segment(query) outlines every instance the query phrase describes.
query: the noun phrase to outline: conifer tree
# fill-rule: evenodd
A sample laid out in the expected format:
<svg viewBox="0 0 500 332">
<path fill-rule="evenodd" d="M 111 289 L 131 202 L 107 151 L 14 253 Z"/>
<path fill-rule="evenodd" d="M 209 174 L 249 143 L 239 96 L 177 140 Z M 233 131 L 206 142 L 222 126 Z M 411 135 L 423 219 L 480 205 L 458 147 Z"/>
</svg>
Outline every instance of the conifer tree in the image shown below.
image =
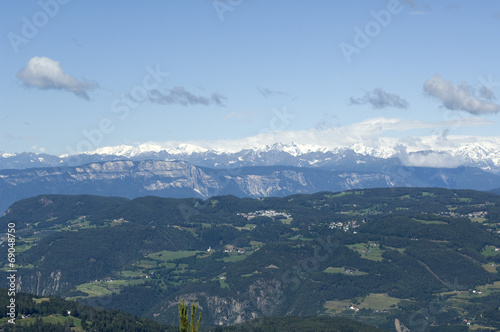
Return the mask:
<svg viewBox="0 0 500 332">
<path fill-rule="evenodd" d="M 195 299 L 191 307 L 191 321 L 189 321 L 188 310 L 186 305 L 184 299 L 181 300 L 183 301 L 178 304 L 179 310 L 180 332 L 197 332 L 199 327 L 201 323 L 201 312 L 197 321 L 196 322 L 196 318 L 198 307 L 198 305 L 195 305 Z"/>
</svg>

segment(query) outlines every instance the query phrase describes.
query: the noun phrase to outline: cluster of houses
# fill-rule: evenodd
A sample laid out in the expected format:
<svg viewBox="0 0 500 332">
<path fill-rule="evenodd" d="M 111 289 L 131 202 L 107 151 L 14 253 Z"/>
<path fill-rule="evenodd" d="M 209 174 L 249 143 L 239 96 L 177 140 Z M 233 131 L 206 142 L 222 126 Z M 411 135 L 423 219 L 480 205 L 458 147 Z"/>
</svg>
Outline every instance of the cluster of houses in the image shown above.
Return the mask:
<svg viewBox="0 0 500 332">
<path fill-rule="evenodd" d="M 235 251 L 240 254 L 244 254 L 245 253 L 245 249 L 241 248 L 235 248 L 235 247 L 231 245 L 227 245 L 225 250 L 223 251 L 226 253 L 230 253 L 234 251 Z"/>
<path fill-rule="evenodd" d="M 467 216 L 470 218 L 485 218 L 488 213 L 487 211 L 476 211 L 478 212 L 473 212 L 468 214 Z"/>
<path fill-rule="evenodd" d="M 438 213 L 441 215 L 452 217 L 477 218 L 486 218 L 486 217 L 488 213 L 487 211 L 479 211 L 473 212 L 466 214 L 462 214 L 456 213 L 452 211 L 445 211 Z"/>
<path fill-rule="evenodd" d="M 283 217 L 287 219 L 291 218 L 291 215 L 287 213 L 283 212 L 278 212 L 274 210 L 261 210 L 257 211 L 248 213 L 237 213 L 237 215 L 242 216 L 248 220 L 250 220 L 256 217 L 268 217 L 273 219 L 277 217 Z"/>
<path fill-rule="evenodd" d="M 362 307 L 357 307 L 352 304 L 349 306 L 349 310 L 351 310 L 357 312 L 361 309 L 365 309 Z M 375 309 L 374 312 L 377 313 L 389 313 L 389 310 L 387 309 Z"/>
<path fill-rule="evenodd" d="M 99 279 L 99 280 L 97 279 L 89 282 L 92 283 L 96 283 L 107 282 L 111 282 L 114 280 L 110 277 L 106 277 L 105 279 Z"/>
<path fill-rule="evenodd" d="M 223 251 L 226 253 L 231 253 L 234 251 L 240 254 L 244 254 L 245 253 L 245 249 L 241 248 L 235 248 L 235 247 L 231 245 L 227 245 L 225 250 Z M 207 250 L 207 252 L 213 252 L 217 251 L 210 246 L 209 247 Z"/>
<path fill-rule="evenodd" d="M 332 222 L 329 224 L 329 228 L 332 229 L 340 229 L 345 231 L 346 232 L 352 229 L 358 228 L 360 225 L 357 220 L 349 220 L 351 221 L 343 222 Z M 362 219 L 361 223 L 365 223 L 367 221 L 363 220 Z"/>
</svg>

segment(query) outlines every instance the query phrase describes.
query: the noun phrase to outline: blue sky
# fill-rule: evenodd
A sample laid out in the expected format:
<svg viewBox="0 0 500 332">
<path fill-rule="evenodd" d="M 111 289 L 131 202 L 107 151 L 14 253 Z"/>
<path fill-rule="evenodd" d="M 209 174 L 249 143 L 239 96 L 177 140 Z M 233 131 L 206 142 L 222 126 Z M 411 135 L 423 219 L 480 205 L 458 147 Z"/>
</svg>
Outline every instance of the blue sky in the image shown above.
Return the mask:
<svg viewBox="0 0 500 332">
<path fill-rule="evenodd" d="M 445 1 L 393 0 L 385 1 L 277 0 L 105 1 L 52 0 L 30 1 L 5 0 L 0 3 L 0 78 L 0 151 L 61 154 L 123 144 L 134 145 L 150 142 L 224 142 L 252 137 L 263 132 L 280 132 L 276 140 L 326 135 L 333 131 L 353 135 L 350 143 L 387 137 L 402 139 L 433 136 L 499 137 L 500 85 L 500 3 L 496 1 Z M 373 135 L 365 139 L 363 131 Z"/>
</svg>

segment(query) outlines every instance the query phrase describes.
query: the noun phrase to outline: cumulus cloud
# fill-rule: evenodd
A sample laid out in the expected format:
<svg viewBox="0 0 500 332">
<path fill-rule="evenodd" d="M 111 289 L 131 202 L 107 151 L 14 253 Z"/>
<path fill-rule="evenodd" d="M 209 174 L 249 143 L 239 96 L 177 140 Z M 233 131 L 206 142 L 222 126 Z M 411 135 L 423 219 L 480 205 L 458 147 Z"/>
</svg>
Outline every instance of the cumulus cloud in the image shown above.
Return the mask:
<svg viewBox="0 0 500 332">
<path fill-rule="evenodd" d="M 395 155 L 400 161 L 404 166 L 419 167 L 453 168 L 458 167 L 463 165 L 467 162 L 461 156 L 453 155 L 447 151 L 433 151 L 429 150 L 412 152 L 409 153 L 406 146 L 402 145 L 398 145 L 395 149 L 397 152 Z"/>
<path fill-rule="evenodd" d="M 59 90 L 63 90 L 74 93 L 75 95 L 84 99 L 90 100 L 87 92 L 99 86 L 95 83 L 84 80 L 79 80 L 65 72 L 59 62 L 46 57 L 38 57 L 36 56 L 30 59 L 26 67 L 17 73 L 17 78 L 21 80 L 26 87 L 37 88 L 43 90 L 54 89 Z"/>
<path fill-rule="evenodd" d="M 213 93 L 209 96 L 196 95 L 193 93 L 180 86 L 177 86 L 164 92 L 155 89 L 149 91 L 147 97 L 139 99 L 136 97 L 128 95 L 130 99 L 136 102 L 141 102 L 146 100 L 154 104 L 164 105 L 177 104 L 186 106 L 191 105 L 201 105 L 208 106 L 212 105 L 221 106 L 225 106 L 224 101 L 226 97 L 218 93 Z"/>
<path fill-rule="evenodd" d="M 440 75 L 436 74 L 426 81 L 423 88 L 424 92 L 428 95 L 436 98 L 442 102 L 444 107 L 450 110 L 458 110 L 465 111 L 472 114 L 485 114 L 496 113 L 500 111 L 500 105 L 489 101 L 492 96 L 492 92 L 484 90 L 485 89 L 480 90 L 480 96 L 487 100 L 480 99 L 473 95 L 472 91 L 467 85 L 463 83 L 458 86 L 453 85 L 453 83 L 443 79 Z"/>
<path fill-rule="evenodd" d="M 404 99 L 397 95 L 385 92 L 382 88 L 377 88 L 372 91 L 365 94 L 363 97 L 359 98 L 351 97 L 350 100 L 350 104 L 353 105 L 371 104 L 373 108 L 379 109 L 383 109 L 391 107 L 397 108 L 404 109 L 408 108 L 408 102 Z"/>
</svg>

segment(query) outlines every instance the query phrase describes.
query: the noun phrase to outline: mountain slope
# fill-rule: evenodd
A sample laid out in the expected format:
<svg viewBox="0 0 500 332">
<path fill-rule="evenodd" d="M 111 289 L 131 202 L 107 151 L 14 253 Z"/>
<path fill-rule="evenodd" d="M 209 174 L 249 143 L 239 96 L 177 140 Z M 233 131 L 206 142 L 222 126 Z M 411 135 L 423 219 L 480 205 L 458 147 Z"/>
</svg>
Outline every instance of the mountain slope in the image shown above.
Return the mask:
<svg viewBox="0 0 500 332">
<path fill-rule="evenodd" d="M 206 200 L 144 197 L 131 200 L 112 197 L 43 195 L 14 203 L 0 220 L 2 227 L 14 221 L 18 238 L 19 289 L 37 294 L 57 294 L 89 304 L 113 308 L 165 322 L 175 323 L 177 304 L 181 298 L 198 300 L 206 324 L 225 325 L 246 321 L 253 318 L 284 315 L 305 316 L 330 315 L 359 319 L 382 328 L 393 329 L 396 318 L 413 331 L 436 325 L 460 326 L 464 319 L 473 319 L 478 326 L 500 327 L 497 313 L 500 302 L 497 267 L 500 263 L 499 238 L 500 196 L 483 192 L 429 188 L 386 188 L 354 190 L 339 193 L 323 192 L 314 194 L 257 199 L 217 196 Z M 427 310 L 438 301 L 439 312 Z"/>
<path fill-rule="evenodd" d="M 500 186 L 500 176 L 474 168 L 427 168 L 394 166 L 372 171 L 335 171 L 317 168 L 277 166 L 257 167 L 237 167 L 229 169 L 213 169 L 195 166 L 186 162 L 178 161 L 148 161 L 114 161 L 94 163 L 81 166 L 65 167 L 35 168 L 22 170 L 0 170 L 0 211 L 4 211 L 9 205 L 18 200 L 40 194 L 84 194 L 127 197 L 132 198 L 150 195 L 179 198 L 186 197 L 206 198 L 211 196 L 229 194 L 241 197 L 258 197 L 283 196 L 299 193 L 312 193 L 320 191 L 338 191 L 357 188 L 394 187 L 408 186 L 458 188 L 485 190 Z"/>
</svg>

